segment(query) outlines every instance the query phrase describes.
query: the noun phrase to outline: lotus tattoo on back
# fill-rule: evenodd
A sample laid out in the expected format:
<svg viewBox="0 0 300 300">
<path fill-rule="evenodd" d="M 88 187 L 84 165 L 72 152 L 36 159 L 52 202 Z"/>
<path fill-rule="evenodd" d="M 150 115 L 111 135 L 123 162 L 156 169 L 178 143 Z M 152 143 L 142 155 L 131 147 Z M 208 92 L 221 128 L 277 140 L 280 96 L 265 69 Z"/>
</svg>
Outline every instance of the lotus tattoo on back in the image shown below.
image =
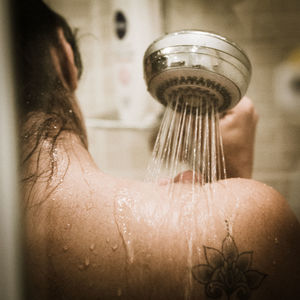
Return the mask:
<svg viewBox="0 0 300 300">
<path fill-rule="evenodd" d="M 228 233 L 222 243 L 222 249 L 220 250 L 210 247 L 203 246 L 206 264 L 195 265 L 192 269 L 193 278 L 199 283 L 204 285 L 207 297 L 214 299 L 219 299 L 226 296 L 228 300 L 231 299 L 245 300 L 250 298 L 252 291 L 259 288 L 267 275 L 252 268 L 253 255 L 253 251 L 250 251 L 239 253 L 233 237 Z"/>
</svg>

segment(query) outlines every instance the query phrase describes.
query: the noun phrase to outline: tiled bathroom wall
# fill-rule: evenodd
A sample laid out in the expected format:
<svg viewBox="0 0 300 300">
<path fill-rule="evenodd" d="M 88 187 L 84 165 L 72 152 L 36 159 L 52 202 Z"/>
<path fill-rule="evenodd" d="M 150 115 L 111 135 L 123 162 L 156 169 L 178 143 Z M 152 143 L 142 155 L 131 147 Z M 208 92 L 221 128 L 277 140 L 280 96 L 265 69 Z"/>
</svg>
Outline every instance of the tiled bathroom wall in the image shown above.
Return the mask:
<svg viewBox="0 0 300 300">
<path fill-rule="evenodd" d="M 162 24 L 164 31 L 169 32 L 184 29 L 198 29 L 216 32 L 237 42 L 247 53 L 252 63 L 253 69 L 252 79 L 247 94 L 253 101 L 260 117 L 257 132 L 255 151 L 254 178 L 272 186 L 281 192 L 289 201 L 291 205 L 300 218 L 300 131 L 300 125 L 294 125 L 289 122 L 290 116 L 284 113 L 280 107 L 276 104 L 273 79 L 275 70 L 288 56 L 291 51 L 300 46 L 300 0 L 161 0 L 162 14 Z M 86 117 L 99 117 L 114 118 L 113 107 L 113 95 L 115 87 L 112 82 L 111 53 L 110 42 L 111 22 L 109 12 L 111 1 L 83 0 L 66 1 L 48 0 L 51 5 L 63 14 L 73 26 L 80 28 L 79 35 L 79 41 L 83 54 L 85 69 L 78 95 Z M 150 156 L 149 140 L 152 134 L 151 125 L 146 129 L 118 129 L 118 127 L 107 129 L 88 125 L 91 151 L 96 161 L 103 170 L 112 174 L 136 178 L 142 178 Z"/>
<path fill-rule="evenodd" d="M 142 0 L 136 1 L 136 8 L 132 6 L 136 0 L 45 0 L 51 7 L 65 17 L 72 27 L 78 29 L 77 38 L 82 55 L 84 69 L 77 93 L 77 97 L 86 119 L 89 141 L 89 148 L 96 162 L 102 170 L 110 174 L 125 177 L 139 179 L 144 178 L 146 169 L 151 155 L 151 149 L 150 142 L 153 129 L 156 125 L 152 120 L 160 112 L 160 105 L 153 100 L 147 92 L 143 79 L 143 73 L 142 56 L 146 48 L 156 37 L 162 33 L 162 20 L 159 0 Z M 120 121 L 120 111 L 119 100 L 124 95 L 147 104 L 146 113 L 141 119 L 127 119 L 125 123 Z M 128 75 L 139 79 L 132 84 L 129 93 L 122 84 L 117 82 L 119 78 L 116 78 L 117 68 L 126 68 L 126 60 L 137 54 L 141 56 L 135 67 Z M 136 39 L 136 43 L 125 39 L 119 43 L 116 37 L 114 17 L 118 8 L 122 11 L 130 9 L 130 17 L 126 13 L 127 23 L 127 35 L 132 39 Z M 145 96 L 141 95 L 140 99 L 136 97 L 137 93 L 142 94 L 144 89 Z M 121 62 L 118 66 L 115 61 L 117 55 Z M 148 17 L 144 14 L 151 16 L 151 23 Z M 146 24 L 141 24 L 142 20 Z M 141 105 L 139 109 L 144 109 Z"/>
</svg>

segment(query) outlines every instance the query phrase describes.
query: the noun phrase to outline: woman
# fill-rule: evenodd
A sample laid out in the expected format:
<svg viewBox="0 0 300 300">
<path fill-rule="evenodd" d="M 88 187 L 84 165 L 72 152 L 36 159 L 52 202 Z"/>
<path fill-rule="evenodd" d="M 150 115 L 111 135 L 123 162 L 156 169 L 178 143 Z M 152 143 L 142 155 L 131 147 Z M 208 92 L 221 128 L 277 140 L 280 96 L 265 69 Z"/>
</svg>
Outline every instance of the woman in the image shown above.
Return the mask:
<svg viewBox="0 0 300 300">
<path fill-rule="evenodd" d="M 298 282 L 300 278 L 299 266 L 300 236 L 299 224 L 282 197 L 276 191 L 262 184 L 248 179 L 234 178 L 203 187 L 199 193 L 192 198 L 190 184 L 176 185 L 173 200 L 168 197 L 164 188 L 144 183 L 118 179 L 105 174 L 98 169 L 88 152 L 86 135 L 81 114 L 74 95 L 82 67 L 74 37 L 67 23 L 40 1 L 32 1 L 31 5 L 18 4 L 16 47 L 19 60 L 21 160 L 22 165 L 23 198 L 25 211 L 27 299 L 223 299 L 290 299 L 300 294 Z M 236 152 L 227 152 L 232 177 L 239 176 L 250 177 L 252 165 L 252 150 L 256 116 L 250 101 L 245 99 L 241 105 L 227 115 L 222 123 L 227 150 L 234 143 Z M 245 138 L 248 143 L 246 149 L 241 138 Z"/>
</svg>

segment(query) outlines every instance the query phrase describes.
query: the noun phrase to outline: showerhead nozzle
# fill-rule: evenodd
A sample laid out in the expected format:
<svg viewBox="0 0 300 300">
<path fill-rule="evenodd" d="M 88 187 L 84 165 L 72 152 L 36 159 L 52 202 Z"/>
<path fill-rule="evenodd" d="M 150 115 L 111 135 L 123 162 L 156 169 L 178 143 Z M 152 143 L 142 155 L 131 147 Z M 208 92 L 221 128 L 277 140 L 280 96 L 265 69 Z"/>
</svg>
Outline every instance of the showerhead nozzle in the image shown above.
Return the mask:
<svg viewBox="0 0 300 300">
<path fill-rule="evenodd" d="M 223 112 L 235 106 L 246 92 L 251 76 L 251 65 L 247 55 L 243 52 L 239 46 L 223 37 L 212 33 L 193 30 L 187 30 L 168 34 L 158 39 L 151 44 L 146 51 L 144 57 L 144 77 L 150 94 L 160 102 L 165 105 L 176 101 L 176 109 L 181 110 L 184 106 L 191 112 L 200 107 L 204 111 L 212 102 L 219 112 Z"/>
</svg>

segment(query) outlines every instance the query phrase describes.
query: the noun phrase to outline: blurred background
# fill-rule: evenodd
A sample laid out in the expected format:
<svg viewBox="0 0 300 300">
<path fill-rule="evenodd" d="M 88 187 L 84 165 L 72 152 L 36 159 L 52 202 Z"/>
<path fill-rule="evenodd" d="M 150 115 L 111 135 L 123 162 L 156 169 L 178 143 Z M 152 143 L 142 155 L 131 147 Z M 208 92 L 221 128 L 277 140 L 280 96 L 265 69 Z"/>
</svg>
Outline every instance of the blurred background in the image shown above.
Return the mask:
<svg viewBox="0 0 300 300">
<path fill-rule="evenodd" d="M 156 130 L 162 107 L 148 95 L 143 78 L 142 60 L 144 52 L 151 42 L 164 33 L 185 29 L 196 29 L 215 32 L 237 42 L 247 53 L 252 63 L 253 69 L 252 79 L 247 93 L 252 99 L 260 116 L 255 149 L 254 179 L 267 183 L 283 194 L 300 220 L 300 20 L 300 0 L 84 0 L 45 0 L 52 8 L 63 15 L 76 31 L 83 58 L 84 72 L 77 95 L 84 113 L 89 137 L 90 150 L 96 162 L 103 171 L 113 175 L 143 180 L 148 163 L 151 158 L 151 141 Z M 21 255 L 19 246 L 21 233 L 17 184 L 18 180 L 17 163 L 16 118 L 11 104 L 15 98 L 11 56 L 8 0 L 0 2 L 0 64 L 1 68 L 0 93 L 0 211 L 1 215 L 0 222 L 0 299 L 20 299 L 21 290 L 17 288 L 20 278 Z"/>
<path fill-rule="evenodd" d="M 162 109 L 147 93 L 143 78 L 142 57 L 149 44 L 163 33 L 186 29 L 197 29 L 216 32 L 238 43 L 247 53 L 252 63 L 253 69 L 252 79 L 247 94 L 253 100 L 260 117 L 257 132 L 255 152 L 254 179 L 267 183 L 282 193 L 289 201 L 296 214 L 300 217 L 300 107 L 300 0 L 129 0 L 46 0 L 49 5 L 64 16 L 73 27 L 78 29 L 78 38 L 83 57 L 84 72 L 80 87 L 77 94 L 87 121 L 90 149 L 97 163 L 102 170 L 114 175 L 139 179 L 143 179 L 151 153 L 150 140 L 156 126 L 156 119 Z"/>
</svg>

